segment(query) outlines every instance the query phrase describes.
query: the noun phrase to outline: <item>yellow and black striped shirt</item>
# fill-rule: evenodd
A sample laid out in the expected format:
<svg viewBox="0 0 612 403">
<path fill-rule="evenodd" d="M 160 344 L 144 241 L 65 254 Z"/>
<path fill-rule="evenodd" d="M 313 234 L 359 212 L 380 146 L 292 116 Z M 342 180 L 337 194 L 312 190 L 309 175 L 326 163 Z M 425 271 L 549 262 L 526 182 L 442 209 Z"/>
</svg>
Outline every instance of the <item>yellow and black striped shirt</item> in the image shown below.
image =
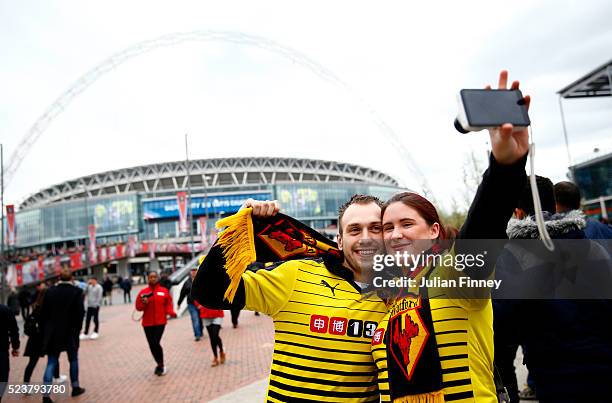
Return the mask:
<svg viewBox="0 0 612 403">
<path fill-rule="evenodd" d="M 275 344 L 269 382 L 267 400 L 272 402 L 301 401 L 334 402 L 379 402 L 376 369 L 371 353 L 371 339 L 378 324 L 387 311 L 381 299 L 374 295 L 364 296 L 355 287 L 353 283 L 329 271 L 321 260 L 293 260 L 271 268 L 245 272 L 242 276 L 245 288 L 246 309 L 264 312 L 273 318 L 275 329 Z"/>
<path fill-rule="evenodd" d="M 428 288 L 429 302 L 434 334 L 442 371 L 442 385 L 445 402 L 483 402 L 496 403 L 497 399 L 493 377 L 493 316 L 491 300 L 487 298 L 456 298 L 452 299 L 447 296 L 448 290 L 443 288 Z M 383 336 L 388 330 L 388 325 L 391 314 L 396 314 L 410 304 L 405 303 L 403 298 L 392 302 L 388 308 L 388 314 L 381 320 L 372 344 L 372 354 L 378 369 L 378 379 L 382 402 L 391 402 L 388 367 L 388 353 L 387 339 Z M 437 267 L 432 270 L 431 277 L 445 278 L 460 275 L 456 270 Z M 403 398 L 397 398 L 394 402 L 403 402 Z M 421 281 L 419 276 L 417 283 Z"/>
</svg>

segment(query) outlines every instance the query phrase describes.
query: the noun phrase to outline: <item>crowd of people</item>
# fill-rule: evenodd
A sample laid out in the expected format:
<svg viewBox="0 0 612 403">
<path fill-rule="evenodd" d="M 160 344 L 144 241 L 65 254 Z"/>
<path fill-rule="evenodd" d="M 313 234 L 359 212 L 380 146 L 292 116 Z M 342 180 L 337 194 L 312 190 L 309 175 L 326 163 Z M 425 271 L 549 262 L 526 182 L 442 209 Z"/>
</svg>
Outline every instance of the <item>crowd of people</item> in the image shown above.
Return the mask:
<svg viewBox="0 0 612 403">
<path fill-rule="evenodd" d="M 339 208 L 337 239 L 340 258 L 300 259 L 243 267 L 234 296 L 226 298 L 231 279 L 223 266 L 193 268 L 180 291 L 178 306 L 186 301 L 195 340 L 201 340 L 206 327 L 213 356 L 211 367 L 225 364 L 227 357 L 220 334 L 225 310 L 230 310 L 234 328 L 238 326 L 238 313 L 244 309 L 266 314 L 274 320 L 275 344 L 267 392 L 267 401 L 426 402 L 518 402 L 520 398 L 536 398 L 543 402 L 604 402 L 612 395 L 612 302 L 608 300 L 518 300 L 455 294 L 445 288 L 419 285 L 404 287 L 391 292 L 372 289 L 367 270 L 375 253 L 425 255 L 421 264 L 399 268 L 417 284 L 430 279 L 447 280 L 459 275 L 478 280 L 518 276 L 538 264 L 524 249 L 491 250 L 478 268 L 450 270 L 430 262 L 473 252 L 470 240 L 537 239 L 541 236 L 535 217 L 537 210 L 525 169 L 529 147 L 529 132 L 507 124 L 489 131 L 492 148 L 489 163 L 461 229 L 445 227 L 433 202 L 413 192 L 398 193 L 385 202 L 371 195 L 355 195 Z M 68 356 L 73 397 L 86 392 L 79 384 L 78 361 L 79 340 L 99 338 L 99 307 L 112 304 L 113 280 L 91 278 L 84 290 L 74 284 L 69 270 L 61 273 L 59 283 L 47 289 L 41 285 L 30 311 L 23 308 L 17 296 L 10 307 L 0 306 L 0 382 L 8 380 L 9 352 L 17 357 L 20 347 L 16 317 L 21 311 L 28 340 L 25 353 L 30 359 L 23 378 L 28 383 L 39 357 L 48 355 L 43 382 L 62 381 L 57 358 L 64 350 Z M 587 247 L 610 267 L 609 243 L 600 241 L 612 238 L 611 226 L 585 218 L 580 209 L 580 191 L 571 181 L 553 184 L 548 178 L 536 177 L 545 225 L 551 238 L 585 240 Z M 151 271 L 134 301 L 135 310 L 142 313 L 140 322 L 155 365 L 153 375 L 162 377 L 169 372 L 162 342 L 168 319 L 176 317 L 168 274 Z M 252 217 L 267 218 L 277 215 L 281 209 L 276 201 L 248 201 L 243 207 Z M 529 386 L 520 391 L 513 364 L 520 345 L 529 371 Z M 131 303 L 131 282 L 122 278 L 118 283 L 124 293 L 124 303 Z M 507 72 L 500 73 L 498 89 L 519 89 L 518 81 L 508 86 Z M 89 336 L 91 319 L 95 326 Z"/>
</svg>

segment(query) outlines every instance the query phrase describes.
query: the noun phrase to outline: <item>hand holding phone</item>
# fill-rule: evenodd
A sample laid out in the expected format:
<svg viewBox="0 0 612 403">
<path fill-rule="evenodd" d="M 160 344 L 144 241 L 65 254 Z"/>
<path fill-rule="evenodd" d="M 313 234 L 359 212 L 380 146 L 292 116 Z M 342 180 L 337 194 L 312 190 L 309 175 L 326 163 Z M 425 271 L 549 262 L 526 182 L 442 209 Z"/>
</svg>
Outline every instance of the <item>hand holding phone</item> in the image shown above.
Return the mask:
<svg viewBox="0 0 612 403">
<path fill-rule="evenodd" d="M 459 115 L 455 121 L 455 127 L 460 131 L 488 129 L 491 142 L 492 153 L 496 161 L 504 166 L 512 164 L 525 156 L 529 149 L 529 133 L 527 128 L 531 123 L 527 114 L 531 99 L 529 95 L 523 97 L 519 89 L 519 81 L 513 81 L 509 90 L 507 89 L 508 75 L 507 70 L 502 70 L 499 75 L 498 90 L 492 90 L 490 85 L 486 86 L 484 90 L 466 90 L 465 97 L 461 99 Z"/>
<path fill-rule="evenodd" d="M 493 129 L 508 123 L 512 124 L 515 130 L 519 130 L 524 129 L 530 125 L 530 121 L 527 110 L 525 99 L 519 89 L 510 90 L 504 89 L 495 90 L 479 89 L 462 89 L 458 97 L 459 107 L 459 113 L 455 122 L 455 126 L 459 132 L 465 133 L 487 129 Z"/>
<path fill-rule="evenodd" d="M 152 297 L 153 295 L 152 291 L 151 293 L 146 294 L 142 294 L 141 296 L 142 302 L 147 303 L 148 303 L 148 299 Z"/>
</svg>

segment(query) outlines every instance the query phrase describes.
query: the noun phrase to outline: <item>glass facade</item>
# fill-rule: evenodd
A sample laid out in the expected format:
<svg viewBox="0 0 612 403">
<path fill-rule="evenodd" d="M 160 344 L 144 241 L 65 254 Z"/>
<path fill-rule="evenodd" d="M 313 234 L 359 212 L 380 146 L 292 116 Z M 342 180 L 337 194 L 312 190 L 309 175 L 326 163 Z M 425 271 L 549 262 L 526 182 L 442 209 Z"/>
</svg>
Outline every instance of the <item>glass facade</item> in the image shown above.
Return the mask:
<svg viewBox="0 0 612 403">
<path fill-rule="evenodd" d="M 384 201 L 394 194 L 402 190 L 394 187 L 389 187 L 377 186 L 361 183 L 291 183 L 289 184 L 280 184 L 276 185 L 276 198 L 280 203 L 284 213 L 291 216 L 305 221 L 310 220 L 314 220 L 314 222 L 336 220 L 338 215 L 338 208 L 347 201 L 355 194 L 367 194 L 376 196 Z M 317 227 L 322 226 L 318 223 Z"/>
<path fill-rule="evenodd" d="M 590 200 L 603 196 L 607 196 L 612 195 L 612 154 L 605 159 L 582 167 L 573 168 L 573 174 L 576 182 L 581 190 L 583 199 Z"/>
<path fill-rule="evenodd" d="M 98 242 L 107 242 L 129 234 L 139 233 L 140 239 L 161 239 L 178 237 L 178 206 L 176 197 L 160 197 L 154 198 L 150 194 L 128 194 L 67 201 L 29 210 L 16 212 L 17 248 L 84 239 L 88 237 L 88 224 L 95 224 Z M 253 191 L 229 193 L 208 189 L 209 193 L 204 197 L 200 194 L 194 195 L 192 203 L 194 222 L 194 236 L 200 233 L 198 218 L 208 213 L 207 232 L 214 231 L 214 223 L 218 218 L 235 213 L 247 198 L 262 199 L 277 199 L 281 203 L 282 212 L 296 218 L 313 227 L 319 229 L 328 227 L 336 222 L 339 207 L 355 194 L 371 194 L 385 200 L 395 193 L 402 190 L 395 187 L 378 186 L 356 182 L 303 183 L 280 183 Z"/>
<path fill-rule="evenodd" d="M 17 237 L 16 237 L 17 247 L 25 247 L 42 244 L 88 238 L 87 226 L 93 223 L 96 227 L 96 237 L 106 236 L 137 232 L 139 229 L 138 198 L 136 194 L 76 200 L 63 202 L 39 208 L 17 212 L 15 216 Z"/>
</svg>

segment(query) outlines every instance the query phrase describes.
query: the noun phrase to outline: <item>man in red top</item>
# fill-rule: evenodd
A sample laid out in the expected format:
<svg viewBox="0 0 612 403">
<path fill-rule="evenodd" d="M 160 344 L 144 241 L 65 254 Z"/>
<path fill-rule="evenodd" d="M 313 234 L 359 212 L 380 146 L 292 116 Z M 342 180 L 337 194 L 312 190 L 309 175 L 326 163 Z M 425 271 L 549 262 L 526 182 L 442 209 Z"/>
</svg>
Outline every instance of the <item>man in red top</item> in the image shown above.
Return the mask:
<svg viewBox="0 0 612 403">
<path fill-rule="evenodd" d="M 168 290 L 159 284 L 159 277 L 156 272 L 152 271 L 148 275 L 148 286 L 141 290 L 138 295 L 135 302 L 136 310 L 143 311 L 142 324 L 149 346 L 151 352 L 157 364 L 154 373 L 155 375 L 162 376 L 166 374 L 166 368 L 164 364 L 163 350 L 160 343 L 167 321 L 167 316 L 173 317 L 177 316 L 173 309 L 173 302 Z"/>
</svg>

